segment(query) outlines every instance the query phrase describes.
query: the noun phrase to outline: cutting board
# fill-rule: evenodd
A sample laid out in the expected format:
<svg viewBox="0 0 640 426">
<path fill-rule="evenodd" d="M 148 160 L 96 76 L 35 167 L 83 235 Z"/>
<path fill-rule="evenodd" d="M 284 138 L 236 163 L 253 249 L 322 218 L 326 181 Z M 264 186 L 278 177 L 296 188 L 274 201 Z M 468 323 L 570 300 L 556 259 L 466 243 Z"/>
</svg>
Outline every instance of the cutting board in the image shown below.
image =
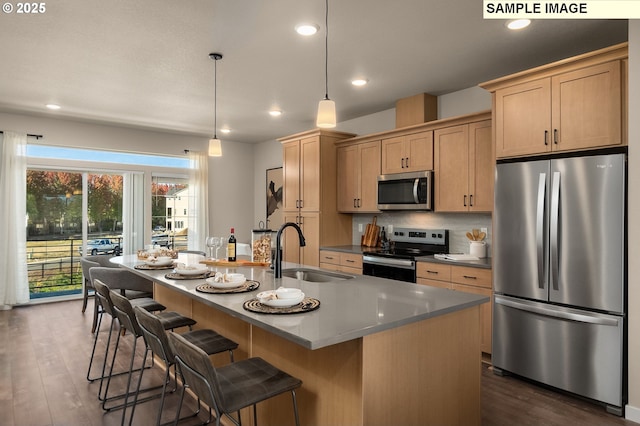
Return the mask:
<svg viewBox="0 0 640 426">
<path fill-rule="evenodd" d="M 206 259 L 199 262 L 211 266 L 239 267 L 250 266 L 268 266 L 271 264 L 267 262 L 255 262 L 247 260 L 243 260 L 231 261 L 221 259 L 215 260 Z"/>
<path fill-rule="evenodd" d="M 377 246 L 378 239 L 380 228 L 377 224 L 377 216 L 374 216 L 371 224 L 367 224 L 363 240 L 363 245 L 369 247 L 373 247 Z"/>
</svg>

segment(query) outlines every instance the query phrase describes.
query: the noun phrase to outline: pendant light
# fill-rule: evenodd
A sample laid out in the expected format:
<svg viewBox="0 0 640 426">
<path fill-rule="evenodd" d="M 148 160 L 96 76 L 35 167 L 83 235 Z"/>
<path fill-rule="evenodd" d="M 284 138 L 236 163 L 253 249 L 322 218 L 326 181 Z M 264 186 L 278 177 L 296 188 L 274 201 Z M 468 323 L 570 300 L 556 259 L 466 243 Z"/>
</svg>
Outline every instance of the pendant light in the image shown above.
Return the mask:
<svg viewBox="0 0 640 426">
<path fill-rule="evenodd" d="M 222 54 L 216 53 L 210 53 L 209 55 L 210 59 L 214 60 L 214 134 L 213 138 L 209 140 L 208 154 L 209 156 L 218 157 L 222 156 L 221 141 L 217 137 L 217 61 L 223 58 Z"/>
<path fill-rule="evenodd" d="M 319 102 L 318 108 L 316 126 L 322 128 L 332 128 L 336 127 L 336 119 L 335 102 L 329 99 L 328 94 L 328 0 L 325 0 L 325 75 L 325 98 Z"/>
</svg>

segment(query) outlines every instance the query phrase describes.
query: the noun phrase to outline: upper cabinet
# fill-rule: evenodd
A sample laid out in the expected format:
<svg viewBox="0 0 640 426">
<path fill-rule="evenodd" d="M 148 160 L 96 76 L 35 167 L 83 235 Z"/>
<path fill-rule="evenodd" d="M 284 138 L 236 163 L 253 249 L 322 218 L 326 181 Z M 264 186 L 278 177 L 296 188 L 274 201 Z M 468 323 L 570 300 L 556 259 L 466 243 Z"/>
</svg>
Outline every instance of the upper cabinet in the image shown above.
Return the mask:
<svg viewBox="0 0 640 426">
<path fill-rule="evenodd" d="M 386 139 L 382 139 L 382 147 L 381 168 L 382 174 L 388 174 L 409 172 L 427 170 L 433 170 L 433 131 L 425 131 L 423 132 L 398 136 Z"/>
<path fill-rule="evenodd" d="M 354 213 L 377 212 L 377 178 L 380 173 L 380 141 L 372 141 L 370 142 L 346 145 L 337 147 L 337 206 L 339 212 Z"/>
<path fill-rule="evenodd" d="M 434 155 L 435 161 L 434 174 L 435 210 L 441 212 L 490 212 L 493 208 L 493 184 L 494 158 L 492 148 L 491 120 L 485 120 L 434 130 Z"/>
<path fill-rule="evenodd" d="M 482 84 L 484 88 L 493 92 L 496 158 L 525 156 L 564 151 L 572 151 L 626 145 L 626 136 L 622 126 L 626 121 L 626 70 L 627 45 L 625 43 Z"/>
<path fill-rule="evenodd" d="M 312 136 L 283 143 L 283 177 L 284 181 L 283 202 L 283 210 L 290 211 L 301 209 L 305 211 L 318 211 L 320 204 L 320 193 L 318 189 L 320 181 L 320 136 Z"/>
</svg>

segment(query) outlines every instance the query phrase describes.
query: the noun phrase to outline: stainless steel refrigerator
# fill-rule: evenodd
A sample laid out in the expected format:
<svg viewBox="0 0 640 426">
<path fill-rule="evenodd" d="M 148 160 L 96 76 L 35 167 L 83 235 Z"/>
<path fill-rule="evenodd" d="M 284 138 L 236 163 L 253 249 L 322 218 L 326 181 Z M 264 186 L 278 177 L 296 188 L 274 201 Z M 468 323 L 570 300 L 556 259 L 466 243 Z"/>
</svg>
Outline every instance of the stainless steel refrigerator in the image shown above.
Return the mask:
<svg viewBox="0 0 640 426">
<path fill-rule="evenodd" d="M 497 164 L 495 195 L 493 255 L 494 286 L 492 362 L 497 373 L 509 372 L 605 403 L 609 412 L 622 415 L 626 396 L 625 371 L 626 224 L 625 153 Z"/>
</svg>

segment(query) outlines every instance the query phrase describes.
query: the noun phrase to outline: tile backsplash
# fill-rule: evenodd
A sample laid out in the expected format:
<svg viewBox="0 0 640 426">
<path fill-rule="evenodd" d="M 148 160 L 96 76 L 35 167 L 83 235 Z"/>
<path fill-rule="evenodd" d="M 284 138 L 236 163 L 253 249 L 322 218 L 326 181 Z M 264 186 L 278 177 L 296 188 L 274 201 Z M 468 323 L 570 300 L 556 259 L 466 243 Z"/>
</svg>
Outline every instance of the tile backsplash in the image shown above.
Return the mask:
<svg viewBox="0 0 640 426">
<path fill-rule="evenodd" d="M 390 225 L 394 227 L 428 228 L 443 229 L 449 229 L 449 244 L 451 253 L 469 253 L 469 241 L 465 234 L 475 228 L 487 228 L 487 236 L 485 240 L 487 244 L 487 256 L 491 256 L 492 220 L 491 213 L 444 213 L 422 212 L 381 212 L 376 214 L 378 226 L 388 229 Z M 353 232 L 353 245 L 359 245 L 362 233 L 359 229 L 359 225 L 366 230 L 366 225 L 372 222 L 374 214 L 354 214 L 352 218 Z"/>
</svg>

